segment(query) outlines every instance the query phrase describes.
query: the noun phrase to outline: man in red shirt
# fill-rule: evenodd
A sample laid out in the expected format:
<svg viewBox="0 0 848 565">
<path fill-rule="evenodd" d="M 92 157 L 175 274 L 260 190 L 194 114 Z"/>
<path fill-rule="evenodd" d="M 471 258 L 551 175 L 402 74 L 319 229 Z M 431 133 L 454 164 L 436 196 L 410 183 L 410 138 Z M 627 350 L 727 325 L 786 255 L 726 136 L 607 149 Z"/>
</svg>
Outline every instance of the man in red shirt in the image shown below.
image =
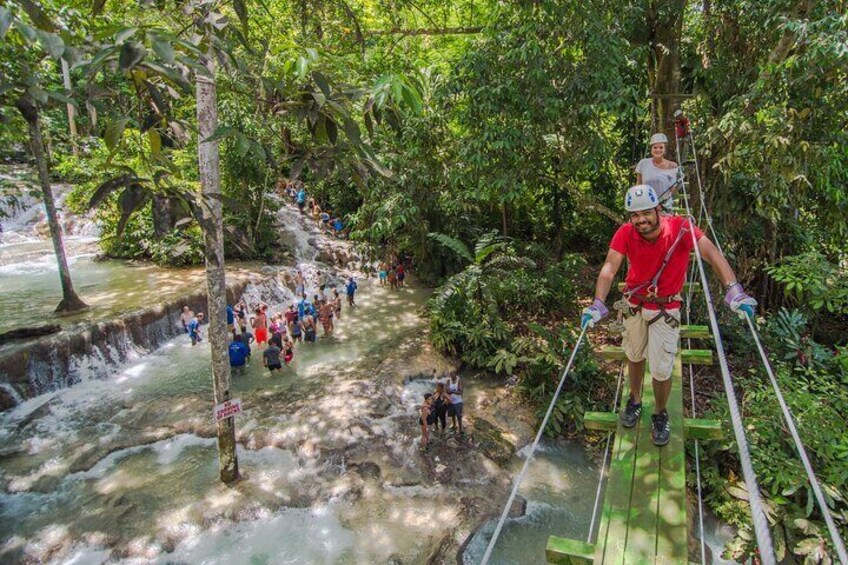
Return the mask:
<svg viewBox="0 0 848 565">
<path fill-rule="evenodd" d="M 690 253 L 694 248 L 692 229 L 702 258 L 709 263 L 722 283 L 728 290 L 725 301 L 738 314 L 753 317 L 756 301 L 744 292 L 727 260 L 710 240 L 686 218 L 661 214 L 661 205 L 652 187 L 644 184 L 629 188 L 624 205 L 631 219 L 620 227 L 612 238 L 607 256 L 597 279 L 594 304 L 584 310 L 581 324 L 590 327 L 609 314 L 604 302 L 625 256 L 629 263 L 626 279 L 625 297 L 630 305 L 630 314 L 624 322 L 623 347 L 628 360 L 630 395 L 625 409 L 619 416 L 624 427 L 635 427 L 641 414 L 641 393 L 646 357 L 650 363 L 653 388 L 656 401 L 652 422 L 652 440 L 657 445 L 664 445 L 669 441 L 670 431 L 666 406 L 670 391 L 674 359 L 678 348 L 681 298 L 680 293 L 684 284 Z"/>
</svg>

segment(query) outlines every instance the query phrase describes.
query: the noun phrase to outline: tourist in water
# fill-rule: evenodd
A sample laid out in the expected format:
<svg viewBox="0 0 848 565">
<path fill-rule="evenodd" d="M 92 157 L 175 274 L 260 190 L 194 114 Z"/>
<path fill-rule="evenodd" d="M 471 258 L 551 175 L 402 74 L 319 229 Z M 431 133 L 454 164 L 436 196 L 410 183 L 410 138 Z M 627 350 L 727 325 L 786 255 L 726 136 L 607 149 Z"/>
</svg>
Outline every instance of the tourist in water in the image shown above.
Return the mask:
<svg viewBox="0 0 848 565">
<path fill-rule="evenodd" d="M 388 272 L 388 267 L 385 261 L 379 262 L 378 270 L 379 282 L 381 286 L 385 286 L 387 284 Z"/>
<path fill-rule="evenodd" d="M 306 294 L 302 293 L 298 302 L 297 309 L 298 315 L 301 320 L 305 317 L 308 303 L 307 301 Z"/>
<path fill-rule="evenodd" d="M 233 307 L 228 304 L 226 308 L 226 314 L 228 331 L 232 334 L 235 340 L 236 335 L 235 322 L 235 315 Z"/>
<path fill-rule="evenodd" d="M 255 337 L 257 344 L 267 343 L 268 339 L 267 318 L 264 305 L 260 305 L 256 310 L 252 326 L 254 330 Z"/>
<path fill-rule="evenodd" d="M 319 312 L 319 320 L 321 321 L 325 336 L 331 335 L 333 331 L 333 313 L 334 307 L 332 303 L 328 301 L 322 301 Z"/>
<path fill-rule="evenodd" d="M 269 329 L 271 337 L 269 339 L 269 344 L 274 344 L 278 347 L 282 349 L 283 341 L 283 330 L 284 326 L 281 321 L 282 320 L 280 316 L 273 316 Z"/>
<path fill-rule="evenodd" d="M 244 300 L 240 300 L 235 309 L 236 315 L 237 315 L 240 328 L 240 333 L 244 334 L 247 330 L 247 308 L 246 304 Z"/>
<path fill-rule="evenodd" d="M 355 305 L 355 293 L 358 288 L 358 286 L 354 278 L 350 277 L 346 286 L 346 290 L 347 298 L 349 306 L 354 307 Z"/>
<path fill-rule="evenodd" d="M 446 431 L 447 426 L 446 421 L 447 411 L 452 399 L 445 389 L 444 382 L 436 381 L 436 388 L 432 398 L 432 407 L 434 411 L 434 420 L 436 430 L 438 431 L 440 423 L 442 434 Z"/>
<path fill-rule="evenodd" d="M 292 341 L 302 342 L 302 335 L 304 331 L 303 324 L 300 317 L 295 312 L 290 323 L 290 333 Z"/>
<path fill-rule="evenodd" d="M 306 198 L 306 192 L 302 185 L 298 189 L 296 196 L 296 203 L 298 207 L 301 214 L 305 214 Z"/>
<path fill-rule="evenodd" d="M 316 334 L 315 319 L 311 313 L 307 313 L 303 319 L 304 341 L 314 343 L 316 340 Z"/>
<path fill-rule="evenodd" d="M 322 210 L 320 206 L 316 203 L 314 199 L 310 199 L 310 203 L 309 206 L 312 217 L 314 221 L 319 222 L 321 218 Z"/>
<path fill-rule="evenodd" d="M 295 279 L 295 295 L 300 296 L 304 293 L 305 289 L 305 279 L 303 276 L 302 272 L 298 269 Z"/>
<path fill-rule="evenodd" d="M 285 340 L 283 351 L 284 353 L 284 362 L 286 366 L 289 366 L 293 358 L 294 352 L 294 345 L 292 339 L 287 337 Z"/>
<path fill-rule="evenodd" d="M 271 373 L 282 368 L 282 364 L 280 358 L 282 351 L 276 344 L 269 344 L 263 353 L 263 363 L 268 369 L 270 374 Z"/>
<path fill-rule="evenodd" d="M 239 373 L 243 373 L 247 362 L 250 356 L 250 350 L 244 343 L 240 337 L 234 337 L 233 341 L 230 344 L 228 350 L 229 359 L 231 367 Z"/>
<path fill-rule="evenodd" d="M 200 327 L 204 319 L 204 314 L 200 312 L 189 322 L 188 327 L 188 332 L 193 346 L 202 340 L 201 332 Z"/>
<path fill-rule="evenodd" d="M 338 290 L 334 288 L 333 293 L 333 301 L 332 301 L 334 308 L 334 314 L 336 319 L 339 320 L 341 319 L 342 303 Z"/>
<path fill-rule="evenodd" d="M 245 328 L 245 331 L 242 332 L 239 337 L 241 341 L 246 345 L 247 351 L 248 360 L 250 359 L 251 349 L 251 345 L 255 340 L 254 335 Z"/>
<path fill-rule="evenodd" d="M 184 305 L 181 312 L 180 317 L 180 321 L 185 332 L 188 333 L 189 329 L 188 327 L 190 322 L 194 319 L 194 314 L 188 306 Z"/>
<path fill-rule="evenodd" d="M 434 422 L 435 414 L 431 409 L 432 397 L 432 393 L 424 393 L 424 402 L 420 408 L 419 413 L 419 425 L 421 426 L 422 436 L 420 446 L 421 451 L 426 451 L 429 449 L 430 433 L 430 426 Z"/>
<path fill-rule="evenodd" d="M 454 374 L 450 376 L 447 385 L 447 391 L 450 396 L 451 401 L 448 407 L 448 414 L 452 423 L 451 430 L 463 437 L 464 435 L 462 419 L 463 417 L 463 388 L 461 379 L 458 375 Z"/>
<path fill-rule="evenodd" d="M 405 274 L 405 269 L 403 263 L 399 263 L 396 270 L 397 274 L 397 283 L 399 288 L 404 286 Z"/>
</svg>

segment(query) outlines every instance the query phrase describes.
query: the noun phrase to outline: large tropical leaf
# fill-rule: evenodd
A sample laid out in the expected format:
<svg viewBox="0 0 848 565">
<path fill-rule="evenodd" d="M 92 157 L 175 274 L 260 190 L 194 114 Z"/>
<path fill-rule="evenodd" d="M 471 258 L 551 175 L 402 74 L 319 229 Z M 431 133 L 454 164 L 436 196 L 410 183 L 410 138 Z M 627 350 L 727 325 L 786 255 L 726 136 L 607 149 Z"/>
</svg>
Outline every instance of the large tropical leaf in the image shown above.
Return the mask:
<svg viewBox="0 0 848 565">
<path fill-rule="evenodd" d="M 90 199 L 88 205 L 88 209 L 93 209 L 99 206 L 108 195 L 121 188 L 128 187 L 132 184 L 139 184 L 141 181 L 134 172 L 127 172 L 107 180 L 100 184 L 96 189 Z"/>
<path fill-rule="evenodd" d="M 442 233 L 432 232 L 427 235 L 432 239 L 440 243 L 453 251 L 462 258 L 470 263 L 474 263 L 475 260 L 465 243 L 457 239 Z"/>
<path fill-rule="evenodd" d="M 122 193 L 119 199 L 118 205 L 121 212 L 121 216 L 116 228 L 116 233 L 118 236 L 122 235 L 127 223 L 134 212 L 147 202 L 152 197 L 152 193 L 143 185 L 137 182 L 129 185 Z"/>
</svg>

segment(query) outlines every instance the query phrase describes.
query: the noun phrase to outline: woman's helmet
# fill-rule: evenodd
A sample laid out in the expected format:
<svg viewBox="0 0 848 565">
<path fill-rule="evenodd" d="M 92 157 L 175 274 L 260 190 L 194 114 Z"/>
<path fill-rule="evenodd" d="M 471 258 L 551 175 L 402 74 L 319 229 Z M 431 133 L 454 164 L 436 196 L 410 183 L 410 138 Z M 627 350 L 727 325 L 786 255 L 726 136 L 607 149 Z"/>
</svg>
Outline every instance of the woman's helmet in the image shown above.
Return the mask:
<svg viewBox="0 0 848 565">
<path fill-rule="evenodd" d="M 651 136 L 649 143 L 650 147 L 656 144 L 661 143 L 667 144 L 668 142 L 667 136 L 663 133 L 656 133 Z"/>
</svg>

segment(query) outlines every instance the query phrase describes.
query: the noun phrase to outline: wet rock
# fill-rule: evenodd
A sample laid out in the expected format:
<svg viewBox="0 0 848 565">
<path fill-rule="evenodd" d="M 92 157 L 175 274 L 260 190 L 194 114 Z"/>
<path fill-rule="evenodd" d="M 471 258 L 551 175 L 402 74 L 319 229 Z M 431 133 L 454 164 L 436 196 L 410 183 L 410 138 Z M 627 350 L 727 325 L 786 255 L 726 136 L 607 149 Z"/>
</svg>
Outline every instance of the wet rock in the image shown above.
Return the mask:
<svg viewBox="0 0 848 565">
<path fill-rule="evenodd" d="M 362 479 L 374 479 L 379 480 L 382 474 L 380 466 L 373 462 L 367 461 L 362 463 L 349 465 L 350 469 L 357 473 Z"/>
<path fill-rule="evenodd" d="M 61 477 L 50 475 L 46 475 L 39 478 L 32 486 L 30 490 L 34 492 L 45 494 L 55 491 L 62 482 L 63 478 Z"/>
<path fill-rule="evenodd" d="M 490 459 L 502 465 L 506 463 L 511 458 L 515 451 L 515 447 L 510 442 L 504 438 L 500 429 L 486 419 L 477 417 L 479 418 L 471 418 L 473 429 L 474 440 L 480 450 Z"/>
</svg>

